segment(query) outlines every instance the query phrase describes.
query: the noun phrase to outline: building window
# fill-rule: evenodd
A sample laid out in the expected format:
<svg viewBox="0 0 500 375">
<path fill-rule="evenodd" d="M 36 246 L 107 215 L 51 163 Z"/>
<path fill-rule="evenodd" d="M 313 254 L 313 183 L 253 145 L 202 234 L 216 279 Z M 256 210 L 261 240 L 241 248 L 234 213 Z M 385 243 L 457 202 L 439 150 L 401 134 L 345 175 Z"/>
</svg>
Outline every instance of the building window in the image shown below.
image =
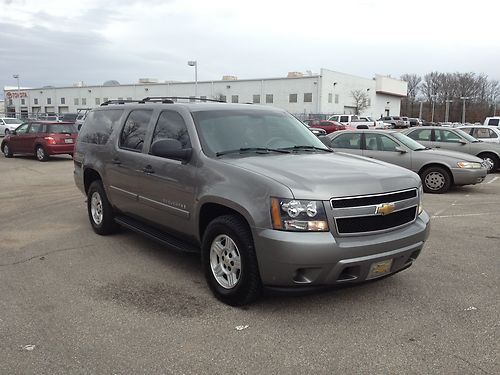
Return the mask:
<svg viewBox="0 0 500 375">
<path fill-rule="evenodd" d="M 312 102 L 312 93 L 304 93 L 304 102 Z"/>
<path fill-rule="evenodd" d="M 96 105 L 100 105 L 100 98 L 96 97 L 95 99 L 95 103 Z"/>
<path fill-rule="evenodd" d="M 220 95 L 220 99 L 219 100 L 223 102 L 227 102 L 227 99 L 225 95 Z"/>
<path fill-rule="evenodd" d="M 369 97 L 367 100 L 367 105 L 368 107 L 371 106 L 371 100 Z"/>
<path fill-rule="evenodd" d="M 127 97 L 127 100 L 132 100 L 132 97 Z"/>
<path fill-rule="evenodd" d="M 50 105 L 52 104 L 52 102 L 51 98 L 47 98 L 47 104 Z"/>
<path fill-rule="evenodd" d="M 338 104 L 339 102 L 339 94 L 335 94 L 335 104 Z"/>
<path fill-rule="evenodd" d="M 38 105 L 38 98 L 34 98 L 34 104 L 37 105 Z"/>
<path fill-rule="evenodd" d="M 13 100 L 11 99 L 10 98 L 8 102 L 10 107 L 11 106 L 13 105 Z"/>
<path fill-rule="evenodd" d="M 333 97 L 332 93 L 329 93 L 328 96 L 328 103 L 332 103 L 333 98 L 331 97 Z"/>
<path fill-rule="evenodd" d="M 60 103 L 63 104 L 65 104 L 65 98 L 63 97 L 60 98 Z"/>
<path fill-rule="evenodd" d="M 266 103 L 273 103 L 273 94 L 266 94 Z"/>
<path fill-rule="evenodd" d="M 122 101 L 123 99 L 123 97 L 118 97 L 118 100 Z"/>
<path fill-rule="evenodd" d="M 298 99 L 298 95 L 296 94 L 289 94 L 289 102 L 292 103 L 297 103 Z"/>
<path fill-rule="evenodd" d="M 203 96 L 205 95 L 201 96 L 200 95 L 200 99 L 203 101 L 206 101 L 207 97 L 208 96 Z"/>
<path fill-rule="evenodd" d="M 189 99 L 190 102 L 195 102 L 195 96 L 190 96 Z"/>
<path fill-rule="evenodd" d="M 232 100 L 231 98 L 232 103 L 238 103 L 239 101 L 239 96 L 237 95 L 232 95 Z"/>
<path fill-rule="evenodd" d="M 254 94 L 253 97 L 253 103 L 255 104 L 259 104 L 261 102 L 261 98 L 260 94 Z"/>
<path fill-rule="evenodd" d="M 104 99 L 103 97 L 103 102 L 107 102 L 108 100 L 109 99 L 105 97 Z"/>
<path fill-rule="evenodd" d="M 21 105 L 25 105 L 25 99 L 21 99 Z"/>
<path fill-rule="evenodd" d="M 86 98 L 82 98 L 82 105 L 86 105 Z"/>
<path fill-rule="evenodd" d="M 79 98 L 74 98 L 74 105 L 79 105 Z"/>
</svg>

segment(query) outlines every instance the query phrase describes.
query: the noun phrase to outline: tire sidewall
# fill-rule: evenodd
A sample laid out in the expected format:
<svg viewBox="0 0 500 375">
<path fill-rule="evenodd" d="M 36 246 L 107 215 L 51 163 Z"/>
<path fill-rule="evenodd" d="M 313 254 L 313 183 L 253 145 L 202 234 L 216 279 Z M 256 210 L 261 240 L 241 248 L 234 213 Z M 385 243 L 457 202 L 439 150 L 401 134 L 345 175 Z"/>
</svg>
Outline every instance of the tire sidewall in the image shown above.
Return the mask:
<svg viewBox="0 0 500 375">
<path fill-rule="evenodd" d="M 116 232 L 119 226 L 114 220 L 114 214 L 113 209 L 110 204 L 108 200 L 101 180 L 96 180 L 90 184 L 89 188 L 87 192 L 87 209 L 90 223 L 93 229 L 97 234 L 104 235 L 110 234 Z M 95 223 L 91 211 L 91 198 L 94 193 L 98 193 L 101 199 L 102 205 L 103 214 L 103 218 L 100 224 Z"/>
<path fill-rule="evenodd" d="M 42 161 L 46 161 L 48 158 L 48 156 L 43 146 L 40 145 L 35 148 L 35 155 L 37 159 L 38 160 L 42 162 Z M 38 155 L 38 151 L 40 148 L 43 152 L 43 158 L 40 158 Z"/>
</svg>

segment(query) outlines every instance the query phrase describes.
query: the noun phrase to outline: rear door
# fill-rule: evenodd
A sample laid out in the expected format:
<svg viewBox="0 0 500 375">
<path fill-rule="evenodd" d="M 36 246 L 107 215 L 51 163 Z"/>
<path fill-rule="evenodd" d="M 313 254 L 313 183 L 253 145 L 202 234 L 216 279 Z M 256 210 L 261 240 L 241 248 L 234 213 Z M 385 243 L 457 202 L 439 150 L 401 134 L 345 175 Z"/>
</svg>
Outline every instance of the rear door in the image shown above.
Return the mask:
<svg viewBox="0 0 500 375">
<path fill-rule="evenodd" d="M 155 156 L 149 154 L 140 166 L 143 173 L 141 188 L 139 195 L 139 215 L 163 229 L 173 230 L 174 232 L 185 233 L 188 228 L 187 223 L 193 212 L 196 188 L 196 166 L 191 162 L 186 162 Z M 191 142 L 185 120 L 181 114 L 172 110 L 161 111 L 149 143 L 149 150 L 154 142 L 161 139 L 177 139 L 185 150 L 191 148 Z M 191 234 L 195 236 L 196 232 Z"/>
<path fill-rule="evenodd" d="M 25 151 L 22 152 L 27 152 L 34 153 L 35 151 L 35 144 L 38 138 L 40 137 L 44 130 L 45 125 L 44 124 L 36 123 L 31 123 L 29 127 L 26 135 L 23 139 L 22 142 L 22 146 Z"/>
<path fill-rule="evenodd" d="M 432 136 L 433 130 L 431 129 L 416 129 L 408 133 L 406 133 L 409 137 L 415 140 L 425 146 L 430 148 L 434 147 L 433 139 Z"/>
<path fill-rule="evenodd" d="M 331 146 L 335 151 L 339 151 L 357 155 L 362 156 L 362 146 L 361 148 L 362 140 L 362 132 L 347 132 L 339 135 L 331 140 Z"/>
<path fill-rule="evenodd" d="M 403 146 L 390 137 L 384 134 L 369 133 L 365 133 L 365 148 L 363 151 L 363 156 L 364 156 L 391 163 L 411 170 L 411 152 L 403 152 L 397 151 L 397 148 L 405 149 L 407 148 Z"/>
</svg>

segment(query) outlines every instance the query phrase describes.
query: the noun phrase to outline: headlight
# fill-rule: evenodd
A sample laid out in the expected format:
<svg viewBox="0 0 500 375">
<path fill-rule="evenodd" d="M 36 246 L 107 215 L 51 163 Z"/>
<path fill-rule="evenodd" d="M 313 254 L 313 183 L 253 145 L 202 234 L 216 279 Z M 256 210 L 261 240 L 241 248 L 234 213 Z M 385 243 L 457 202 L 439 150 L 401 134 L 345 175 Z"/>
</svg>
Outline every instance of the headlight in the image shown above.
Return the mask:
<svg viewBox="0 0 500 375">
<path fill-rule="evenodd" d="M 460 161 L 462 162 L 458 162 L 457 165 L 459 168 L 472 169 L 479 169 L 482 167 L 481 164 L 482 163 L 474 162 Z"/>
<path fill-rule="evenodd" d="M 290 199 L 271 198 L 271 214 L 273 229 L 291 231 L 328 231 L 329 229 L 323 202 L 319 201 L 314 201 Z"/>
<path fill-rule="evenodd" d="M 423 211 L 423 205 L 422 201 L 423 193 L 423 189 L 422 185 L 421 185 L 418 190 L 418 196 L 419 200 L 418 207 L 418 215 L 420 215 Z"/>
</svg>

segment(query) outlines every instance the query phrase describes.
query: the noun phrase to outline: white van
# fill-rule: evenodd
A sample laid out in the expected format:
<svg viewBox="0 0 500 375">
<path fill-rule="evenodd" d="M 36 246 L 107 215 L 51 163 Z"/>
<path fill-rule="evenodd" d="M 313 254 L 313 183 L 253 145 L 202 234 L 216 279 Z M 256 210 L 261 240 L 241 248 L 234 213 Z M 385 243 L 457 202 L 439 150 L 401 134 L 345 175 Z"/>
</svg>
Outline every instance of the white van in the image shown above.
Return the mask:
<svg viewBox="0 0 500 375">
<path fill-rule="evenodd" d="M 486 118 L 483 125 L 495 126 L 499 126 L 500 124 L 500 116 L 497 116 L 493 117 L 486 117 Z"/>
</svg>

